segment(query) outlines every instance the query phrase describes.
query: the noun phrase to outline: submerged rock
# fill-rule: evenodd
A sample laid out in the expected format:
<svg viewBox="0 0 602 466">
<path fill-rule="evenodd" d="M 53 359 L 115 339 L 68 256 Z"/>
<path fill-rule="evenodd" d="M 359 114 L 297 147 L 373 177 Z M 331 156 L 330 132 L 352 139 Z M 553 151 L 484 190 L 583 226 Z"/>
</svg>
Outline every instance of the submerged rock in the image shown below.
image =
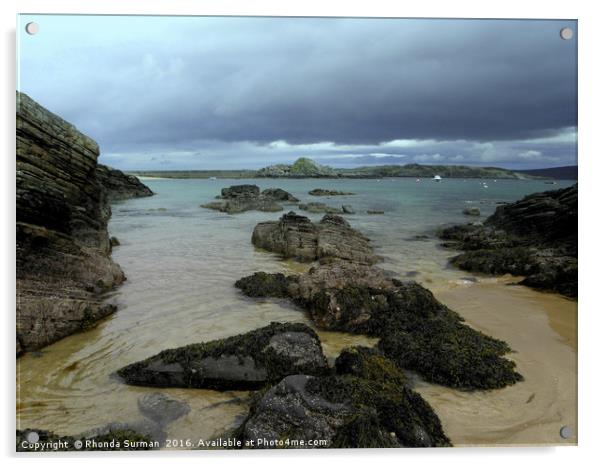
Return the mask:
<svg viewBox="0 0 602 466">
<path fill-rule="evenodd" d="M 443 432 L 439 419 L 428 404 L 420 396 L 405 385 L 405 378 L 391 362 L 367 348 L 349 348 L 336 360 L 337 375 L 314 377 L 303 375 L 290 375 L 267 391 L 253 404 L 250 414 L 237 431 L 238 437 L 258 448 L 280 447 L 289 448 L 353 448 L 450 446 L 450 442 Z M 308 440 L 322 441 L 309 446 Z"/>
<path fill-rule="evenodd" d="M 164 426 L 189 413 L 190 409 L 189 405 L 183 401 L 177 400 L 159 392 L 153 392 L 141 396 L 138 400 L 138 407 L 141 413 L 146 417 L 162 426 Z"/>
<path fill-rule="evenodd" d="M 440 234 L 440 238 L 445 240 L 444 246 L 464 250 L 465 252 L 451 259 L 451 263 L 464 270 L 492 274 L 511 274 L 527 277 L 519 283 L 539 289 L 554 291 L 570 297 L 577 297 L 577 185 L 568 188 L 530 195 L 517 202 L 498 207 L 495 213 L 481 225 L 463 225 L 446 228 Z"/>
<path fill-rule="evenodd" d="M 413 281 L 399 281 L 377 267 L 341 261 L 313 267 L 305 274 L 278 279 L 277 296 L 282 297 L 285 293 L 293 301 L 305 309 L 313 321 L 322 329 L 368 335 L 381 338 L 380 347 L 384 355 L 393 360 L 399 367 L 416 371 L 429 381 L 464 389 L 485 389 L 498 388 L 522 380 L 522 376 L 514 371 L 515 363 L 502 357 L 511 350 L 506 343 L 483 334 L 464 324 L 460 316 L 438 301 L 430 291 Z M 270 296 L 273 288 L 267 287 L 261 296 Z M 262 281 L 270 281 L 264 276 Z"/>
<path fill-rule="evenodd" d="M 304 204 L 299 204 L 299 209 L 311 213 L 320 213 L 341 214 L 345 211 L 341 208 L 332 207 L 320 202 L 311 202 Z"/>
<path fill-rule="evenodd" d="M 366 212 L 367 214 L 376 215 L 383 214 L 385 213 L 384 210 L 367 210 Z"/>
<path fill-rule="evenodd" d="M 368 238 L 352 228 L 346 220 L 336 215 L 326 214 L 317 225 L 306 217 L 297 215 L 293 211 L 281 217 L 278 221 L 263 222 L 258 224 L 253 231 L 252 242 L 255 246 L 280 254 L 286 258 L 292 258 L 302 261 L 312 261 L 324 258 L 334 257 L 364 263 L 374 263 L 379 259 L 373 253 Z"/>
<path fill-rule="evenodd" d="M 235 185 L 221 190 L 221 196 L 217 196 L 219 200 L 203 204 L 200 206 L 209 209 L 217 210 L 231 214 L 240 213 L 251 210 L 257 210 L 267 212 L 276 212 L 284 209 L 278 202 L 293 203 L 299 202 L 296 198 L 289 193 L 279 188 L 269 188 L 261 192 L 258 186 L 245 184 L 247 185 Z"/>
<path fill-rule="evenodd" d="M 331 190 L 325 189 L 317 188 L 312 190 L 307 194 L 314 196 L 340 196 L 353 195 L 356 193 L 335 190 Z"/>
<path fill-rule="evenodd" d="M 314 331 L 305 325 L 298 323 L 271 323 L 269 326 L 229 338 L 167 350 L 145 360 L 131 364 L 121 369 L 116 373 L 128 384 L 136 385 L 166 387 L 205 388 L 220 390 L 239 389 L 243 390 L 260 388 L 275 382 L 287 375 L 296 373 L 321 374 L 329 369 L 318 338 Z"/>
</svg>

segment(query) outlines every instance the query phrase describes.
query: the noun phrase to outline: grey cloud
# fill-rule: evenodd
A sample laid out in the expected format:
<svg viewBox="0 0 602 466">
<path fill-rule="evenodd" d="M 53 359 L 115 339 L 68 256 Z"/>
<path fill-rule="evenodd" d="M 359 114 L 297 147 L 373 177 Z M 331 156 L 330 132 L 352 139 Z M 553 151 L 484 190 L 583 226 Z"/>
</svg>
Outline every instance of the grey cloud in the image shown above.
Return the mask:
<svg viewBox="0 0 602 466">
<path fill-rule="evenodd" d="M 415 157 L 438 154 L 448 159 L 460 155 L 474 161 L 485 158 L 470 143 L 495 143 L 499 161 L 506 163 L 509 155 L 520 164 L 518 153 L 536 149 L 520 146 L 521 140 L 555 135 L 576 124 L 576 41 L 561 41 L 557 32 L 567 21 L 493 21 L 230 18 L 170 18 L 128 21 L 121 18 L 97 17 L 94 24 L 113 33 L 94 32 L 85 37 L 71 37 L 67 26 L 56 40 L 49 31 L 46 45 L 22 47 L 20 88 L 98 140 L 104 152 L 127 161 L 126 153 L 195 152 L 209 156 L 194 157 L 182 153 L 177 157 L 198 160 L 233 156 L 240 164 L 256 164 L 261 157 L 288 157 L 292 155 L 264 149 L 270 142 L 280 140 L 299 145 L 330 141 L 340 145 L 371 146 L 356 155 L 364 156 L 381 151 L 380 143 L 399 139 L 436 140 L 431 152 L 420 146 L 410 153 L 392 152 L 391 156 Z M 541 153 L 550 158 L 567 147 L 552 142 Z M 236 152 L 237 143 L 252 149 L 248 155 Z M 469 141 L 460 153 L 457 140 Z M 311 151 L 319 157 L 328 153 Z M 330 153 L 342 154 L 334 147 Z"/>
</svg>

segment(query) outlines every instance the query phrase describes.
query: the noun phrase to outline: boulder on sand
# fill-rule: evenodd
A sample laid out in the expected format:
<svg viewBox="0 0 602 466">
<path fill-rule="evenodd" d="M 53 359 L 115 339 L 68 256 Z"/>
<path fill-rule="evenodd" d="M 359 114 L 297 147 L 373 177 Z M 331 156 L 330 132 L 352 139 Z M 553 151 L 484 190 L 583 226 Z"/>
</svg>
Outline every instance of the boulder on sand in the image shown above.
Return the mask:
<svg viewBox="0 0 602 466">
<path fill-rule="evenodd" d="M 166 350 L 145 360 L 131 364 L 119 370 L 117 374 L 128 384 L 135 385 L 165 387 L 203 388 L 219 390 L 253 390 L 274 383 L 288 375 L 299 373 L 319 375 L 329 370 L 318 338 L 313 330 L 301 323 L 271 323 L 270 325 L 244 334 L 205 343 L 194 344 L 174 349 Z"/>
<path fill-rule="evenodd" d="M 368 238 L 352 228 L 341 216 L 326 214 L 319 223 L 314 223 L 306 217 L 290 212 L 281 217 L 278 221 L 263 222 L 258 224 L 253 231 L 252 242 L 257 247 L 280 254 L 286 258 L 292 258 L 302 261 L 312 261 L 324 258 L 337 258 L 369 264 L 375 263 L 379 258 L 374 254 Z"/>
<path fill-rule="evenodd" d="M 301 375 L 288 376 L 266 392 L 254 402 L 249 415 L 237 430 L 236 436 L 256 448 L 282 447 L 287 448 L 354 448 L 451 446 L 450 440 L 445 436 L 437 416 L 421 396 L 406 386 L 404 377 L 394 365 L 368 348 L 351 348 L 344 350 L 336 362 L 337 374 L 320 377 Z M 324 442 L 309 444 L 308 440 L 317 440 Z M 362 368 L 356 371 L 350 370 L 352 366 Z"/>
</svg>

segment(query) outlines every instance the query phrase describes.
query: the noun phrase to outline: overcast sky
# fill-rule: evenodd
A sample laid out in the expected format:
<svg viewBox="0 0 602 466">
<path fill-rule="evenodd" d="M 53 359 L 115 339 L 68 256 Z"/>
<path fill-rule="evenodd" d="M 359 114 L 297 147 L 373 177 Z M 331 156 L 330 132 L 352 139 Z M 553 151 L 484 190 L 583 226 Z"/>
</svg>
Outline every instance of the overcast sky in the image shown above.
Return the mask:
<svg viewBox="0 0 602 466">
<path fill-rule="evenodd" d="M 558 33 L 562 27 L 578 28 L 574 21 L 343 19 L 70 16 L 26 16 L 20 17 L 18 88 L 99 142 L 102 162 L 121 169 L 215 169 L 256 168 L 275 163 L 289 163 L 302 155 L 337 167 L 387 163 L 464 164 L 527 168 L 576 164 L 577 86 L 576 39 L 563 41 Z M 33 20 L 40 24 L 39 34 L 28 36 L 23 25 Z"/>
</svg>

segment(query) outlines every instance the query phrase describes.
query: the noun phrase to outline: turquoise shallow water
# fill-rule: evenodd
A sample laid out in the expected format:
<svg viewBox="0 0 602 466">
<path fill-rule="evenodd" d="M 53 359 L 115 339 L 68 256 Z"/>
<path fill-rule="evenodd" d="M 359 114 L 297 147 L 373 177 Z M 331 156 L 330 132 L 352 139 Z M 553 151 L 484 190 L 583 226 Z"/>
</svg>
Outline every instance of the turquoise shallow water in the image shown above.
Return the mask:
<svg viewBox="0 0 602 466">
<path fill-rule="evenodd" d="M 513 201 L 529 193 L 568 186 L 571 182 L 559 182 L 553 186 L 536 181 L 487 180 L 485 189 L 481 180 L 445 180 L 440 183 L 410 179 L 328 180 L 183 180 L 157 179 L 143 181 L 157 194 L 153 197 L 129 200 L 113 205 L 109 232 L 120 239 L 121 244 L 112 254 L 128 276 L 127 282 L 107 298 L 119 304 L 119 311 L 91 331 L 69 337 L 45 349 L 42 356 L 26 355 L 18 361 L 19 385 L 18 426 L 45 428 L 69 435 L 111 422 L 141 420 L 136 405 L 137 396 L 154 389 L 124 386 L 110 375 L 124 365 L 152 355 L 163 349 L 232 335 L 265 325 L 271 321 L 297 321 L 309 323 L 304 313 L 284 301 L 255 301 L 245 298 L 232 286 L 237 279 L 259 270 L 291 272 L 304 270 L 305 266 L 281 260 L 273 254 L 255 249 L 251 243 L 251 231 L 258 222 L 278 218 L 282 213 L 249 212 L 230 215 L 198 207 L 214 198 L 222 188 L 233 184 L 252 183 L 264 188 L 277 186 L 290 192 L 302 201 L 321 201 L 333 206 L 351 204 L 357 213 L 346 217 L 351 224 L 369 237 L 383 261 L 380 266 L 396 272 L 400 277 L 412 277 L 436 292 L 462 282 L 467 274 L 449 267 L 446 262 L 453 253 L 439 247 L 433 232 L 442 225 L 476 220 L 461 213 L 466 206 L 476 206 L 482 211 L 482 219 L 494 211 L 498 202 Z M 219 404 L 247 394 L 172 389 L 163 391 L 187 401 L 192 407 L 191 414 L 171 425 L 168 434 L 179 438 L 208 437 L 228 428 L 246 408 L 238 403 Z M 371 343 L 367 338 L 329 332 L 320 332 L 326 354 L 332 359 L 344 345 Z M 313 197 L 306 193 L 313 188 L 326 188 L 355 192 L 353 196 Z M 446 392 L 449 406 L 456 406 L 459 398 Z M 368 215 L 367 209 L 385 210 L 385 215 Z M 428 235 L 426 240 L 415 240 L 415 235 Z M 317 221 L 322 215 L 307 215 Z M 285 210 L 295 210 L 295 206 L 285 206 Z"/>
</svg>

